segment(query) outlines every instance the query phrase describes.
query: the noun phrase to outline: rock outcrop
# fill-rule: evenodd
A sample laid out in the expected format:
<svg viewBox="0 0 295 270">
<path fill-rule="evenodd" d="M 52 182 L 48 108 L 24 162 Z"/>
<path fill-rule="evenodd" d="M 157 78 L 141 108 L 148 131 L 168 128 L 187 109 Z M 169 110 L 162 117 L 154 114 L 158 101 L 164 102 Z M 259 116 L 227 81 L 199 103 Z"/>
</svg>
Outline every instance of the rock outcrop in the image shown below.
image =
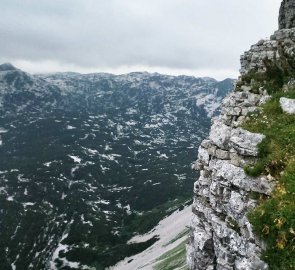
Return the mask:
<svg viewBox="0 0 295 270">
<path fill-rule="evenodd" d="M 280 105 L 283 111 L 289 114 L 295 114 L 295 99 L 291 99 L 282 97 L 281 99 L 280 97 Z"/>
<path fill-rule="evenodd" d="M 273 178 L 269 175 L 254 178 L 247 175 L 244 170 L 244 165 L 252 165 L 258 160 L 258 152 L 257 145 L 264 139 L 264 135 L 252 133 L 241 128 L 243 122 L 248 118 L 249 114 L 259 110 L 259 106 L 271 98 L 266 87 L 257 87 L 254 77 L 267 71 L 269 63 L 284 63 L 287 58 L 295 55 L 295 28 L 285 29 L 293 27 L 293 19 L 295 12 L 294 1 L 284 1 L 280 13 L 280 30 L 276 31 L 269 40 L 261 40 L 241 57 L 241 76 L 236 85 L 235 89 L 228 97 L 224 99 L 221 113 L 219 117 L 213 119 L 209 137 L 203 141 L 199 149 L 198 159 L 192 167 L 200 172 L 200 178 L 195 182 L 194 189 L 195 196 L 193 206 L 194 217 L 192 223 L 192 231 L 187 248 L 187 261 L 190 269 L 199 270 L 232 270 L 236 269 L 243 270 L 259 270 L 268 269 L 268 265 L 260 259 L 261 253 L 265 247 L 264 243 L 255 236 L 246 214 L 258 204 L 253 195 L 270 195 L 275 185 Z"/>
<path fill-rule="evenodd" d="M 279 18 L 279 29 L 291 28 L 295 27 L 295 1 L 293 0 L 284 0 L 281 5 L 280 9 Z"/>
<path fill-rule="evenodd" d="M 237 126 L 246 118 L 248 113 L 257 109 L 257 105 L 268 99 L 267 93 L 257 94 L 250 93 L 248 89 L 241 92 L 236 91 L 224 100 L 222 115 L 214 119 L 209 138 L 203 141 L 199 149 L 198 159 L 194 166 L 195 169 L 201 170 L 200 177 L 194 186 L 195 198 L 193 206 L 194 218 L 192 224 L 193 230 L 188 247 L 188 262 L 190 269 L 242 269 L 246 270 L 253 269 L 267 269 L 267 265 L 258 258 L 264 245 L 254 235 L 247 217 L 248 211 L 256 206 L 256 201 L 251 198 L 251 193 L 259 193 L 269 195 L 275 185 L 265 176 L 254 178 L 245 174 L 243 166 L 254 163 L 258 154 L 257 145 L 264 139 L 264 135 L 252 133 Z"/>
<path fill-rule="evenodd" d="M 265 62 L 267 60 L 272 60 L 281 58 L 287 56 L 285 55 L 294 56 L 295 54 L 295 28 L 291 29 L 284 29 L 276 31 L 270 38 L 269 40 L 261 40 L 256 44 L 252 45 L 249 51 L 245 52 L 241 57 L 240 62 L 241 60 L 241 67 L 240 71 L 241 75 L 246 75 L 249 71 L 262 72 L 266 71 L 266 67 Z M 241 90 L 247 90 L 246 86 Z"/>
</svg>

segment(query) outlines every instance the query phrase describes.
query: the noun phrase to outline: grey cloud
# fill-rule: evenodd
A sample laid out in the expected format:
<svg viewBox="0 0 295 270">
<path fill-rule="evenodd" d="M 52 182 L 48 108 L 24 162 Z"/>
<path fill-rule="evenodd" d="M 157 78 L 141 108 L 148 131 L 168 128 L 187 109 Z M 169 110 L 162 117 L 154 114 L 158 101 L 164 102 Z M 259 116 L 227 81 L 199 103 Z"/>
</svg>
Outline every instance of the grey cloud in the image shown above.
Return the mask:
<svg viewBox="0 0 295 270">
<path fill-rule="evenodd" d="M 280 0 L 229 0 L 225 1 L 215 0 L 90 0 L 2 0 L 0 4 L 0 60 L 11 61 L 21 59 L 29 61 L 44 61 L 49 60 L 84 67 L 94 67 L 102 70 L 106 68 L 110 69 L 125 65 L 131 66 L 140 65 L 151 67 L 156 66 L 179 69 L 195 69 L 218 68 L 238 69 L 239 55 L 254 42 L 272 33 L 277 27 L 277 17 Z"/>
</svg>

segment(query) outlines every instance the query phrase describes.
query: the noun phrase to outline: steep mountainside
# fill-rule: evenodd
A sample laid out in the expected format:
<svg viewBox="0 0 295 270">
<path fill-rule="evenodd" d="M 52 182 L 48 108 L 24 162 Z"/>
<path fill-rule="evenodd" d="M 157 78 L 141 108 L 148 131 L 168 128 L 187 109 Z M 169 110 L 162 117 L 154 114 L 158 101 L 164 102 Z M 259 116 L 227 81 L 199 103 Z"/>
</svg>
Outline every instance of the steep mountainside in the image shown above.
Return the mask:
<svg viewBox="0 0 295 270">
<path fill-rule="evenodd" d="M 241 75 L 233 92 L 223 102 L 221 115 L 213 120 L 209 137 L 201 143 L 195 168 L 201 171 L 200 176 L 194 187 L 195 196 L 193 206 L 194 217 L 192 223 L 192 230 L 187 248 L 187 261 L 190 269 L 199 270 L 217 269 L 240 270 L 288 270 L 295 269 L 295 247 L 294 243 L 295 211 L 294 197 L 295 193 L 295 144 L 295 83 L 295 30 L 294 26 L 295 1 L 285 0 L 282 4 L 279 17 L 280 29 L 273 34 L 270 40 L 261 40 L 241 57 Z"/>
<path fill-rule="evenodd" d="M 143 73 L 134 73 L 118 76 L 107 74 L 86 74 L 66 73 L 32 76 L 8 64 L 0 65 L 0 262 L 0 269 L 87 269 L 91 267 L 102 269 L 115 263 L 126 256 L 139 252 L 154 242 L 155 238 L 140 244 L 126 245 L 127 241 L 136 233 L 142 233 L 152 228 L 164 216 L 170 213 L 189 200 L 194 176 L 190 170 L 191 157 L 196 155 L 195 147 L 207 133 L 211 116 L 217 114 L 221 100 L 232 88 L 232 79 L 219 82 L 209 78 L 177 77 Z"/>
</svg>

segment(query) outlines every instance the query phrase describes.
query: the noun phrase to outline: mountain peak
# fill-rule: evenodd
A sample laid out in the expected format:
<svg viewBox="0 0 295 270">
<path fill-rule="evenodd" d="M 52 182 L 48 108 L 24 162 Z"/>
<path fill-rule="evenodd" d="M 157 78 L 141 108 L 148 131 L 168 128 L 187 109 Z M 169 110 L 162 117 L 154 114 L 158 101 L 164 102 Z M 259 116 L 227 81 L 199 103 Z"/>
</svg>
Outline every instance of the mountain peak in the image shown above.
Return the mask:
<svg viewBox="0 0 295 270">
<path fill-rule="evenodd" d="M 289 29 L 295 27 L 295 0 L 283 0 L 281 4 L 280 10 L 279 13 L 279 29 Z"/>
<path fill-rule="evenodd" d="M 5 64 L 1 64 L 0 67 L 0 71 L 8 71 L 17 70 L 17 68 L 15 68 L 12 64 L 8 63 L 3 63 Z"/>
</svg>

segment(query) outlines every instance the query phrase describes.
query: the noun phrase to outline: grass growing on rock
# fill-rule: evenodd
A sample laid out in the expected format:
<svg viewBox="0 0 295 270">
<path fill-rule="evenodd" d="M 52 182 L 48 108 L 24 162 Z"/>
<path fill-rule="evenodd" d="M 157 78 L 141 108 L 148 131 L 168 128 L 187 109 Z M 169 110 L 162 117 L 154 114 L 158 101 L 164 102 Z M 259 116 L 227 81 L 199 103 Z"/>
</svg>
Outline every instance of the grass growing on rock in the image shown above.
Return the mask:
<svg viewBox="0 0 295 270">
<path fill-rule="evenodd" d="M 250 131 L 265 134 L 266 138 L 259 146 L 259 161 L 252 167 L 245 167 L 246 173 L 252 176 L 257 176 L 261 174 L 269 175 L 277 181 L 277 185 L 270 198 L 260 198 L 258 207 L 249 213 L 249 218 L 254 228 L 254 232 L 262 238 L 267 245 L 267 249 L 263 254 L 262 259 L 269 264 L 270 269 L 277 270 L 282 270 L 295 269 L 295 116 L 284 113 L 280 107 L 279 100 L 282 96 L 291 98 L 295 98 L 295 89 L 286 93 L 280 92 L 276 92 L 270 101 L 263 105 L 261 111 L 255 115 L 251 116 L 249 121 L 244 124 L 244 128 Z"/>
<path fill-rule="evenodd" d="M 265 69 L 264 71 L 259 71 L 255 69 L 250 70 L 248 73 L 243 75 L 240 80 L 237 84 L 237 89 L 240 89 L 240 85 L 251 85 L 252 93 L 259 93 L 259 89 L 262 87 L 268 90 L 268 94 L 273 94 L 277 92 L 282 88 L 284 84 L 288 82 L 295 77 L 295 57 L 289 55 L 285 50 L 283 45 L 280 42 L 278 45 L 279 58 L 270 59 L 264 58 L 263 62 Z"/>
<path fill-rule="evenodd" d="M 187 239 L 173 249 L 167 252 L 157 259 L 159 262 L 152 268 L 155 270 L 170 270 L 175 269 L 184 270 L 188 270 L 188 268 L 186 265 L 186 245 Z"/>
</svg>

